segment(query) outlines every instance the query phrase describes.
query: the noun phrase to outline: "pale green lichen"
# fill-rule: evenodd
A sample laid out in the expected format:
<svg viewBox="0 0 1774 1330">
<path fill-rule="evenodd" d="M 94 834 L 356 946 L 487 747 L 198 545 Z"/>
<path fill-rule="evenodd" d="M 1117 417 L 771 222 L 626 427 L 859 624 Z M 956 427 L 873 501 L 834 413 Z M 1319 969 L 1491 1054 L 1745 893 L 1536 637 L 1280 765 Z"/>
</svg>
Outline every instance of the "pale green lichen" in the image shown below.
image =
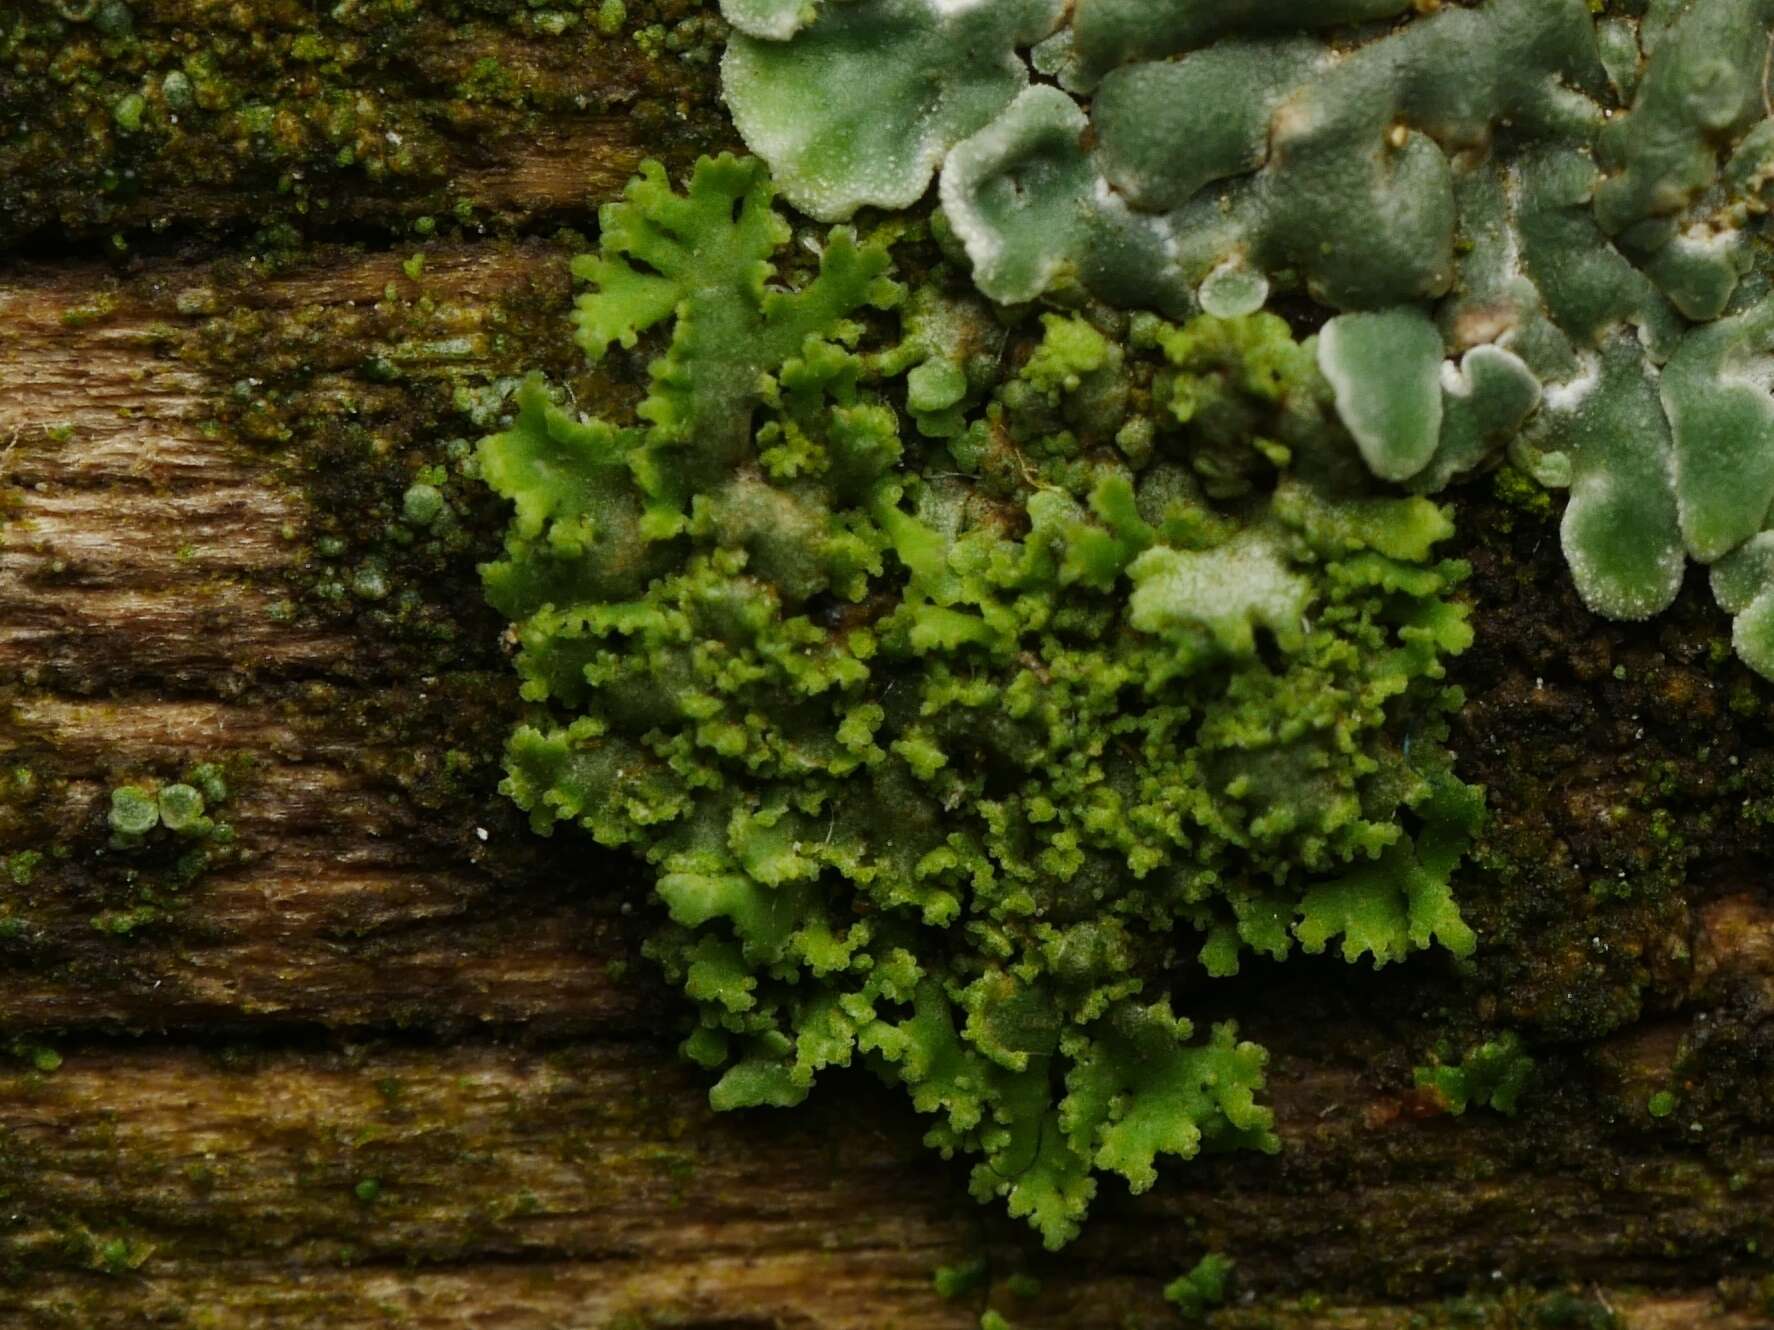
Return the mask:
<svg viewBox="0 0 1774 1330">
<path fill-rule="evenodd" d="M 888 53 L 845 69 L 861 97 L 802 93 L 829 70 L 828 45 L 887 19 L 895 0 L 845 0 L 749 29 L 726 66 L 725 88 L 747 142 L 781 173 L 788 197 L 820 216 L 848 215 L 884 166 L 916 160 L 890 201 L 907 204 L 935 168 L 944 209 L 986 295 L 1011 303 L 1086 290 L 1123 307 L 1236 315 L 1255 311 L 1273 291 L 1299 290 L 1337 311 L 1318 343 L 1340 414 L 1376 474 L 1430 493 L 1513 444 L 1516 463 L 1545 484 L 1573 489 L 1561 535 L 1578 591 L 1595 612 L 1630 620 L 1658 613 L 1674 598 L 1688 558 L 1714 564 L 1774 525 L 1774 478 L 1763 443 L 1774 423 L 1774 304 L 1763 248 L 1753 245 L 1774 176 L 1774 122 L 1766 81 L 1774 0 L 1663 0 L 1599 18 L 1583 0 L 1490 0 L 1453 7 L 1380 0 L 1219 5 L 1080 0 L 1038 32 L 1038 6 L 967 5 L 972 24 L 998 26 L 990 44 L 926 42 L 904 61 Z M 1774 596 L 1736 594 L 1734 641 L 1747 663 L 1774 678 Z M 928 111 L 991 69 L 992 91 L 934 133 Z M 952 6 L 918 0 L 919 24 L 953 23 Z M 1033 41 L 1029 64 L 1052 81 L 1032 86 L 1015 51 Z M 873 118 L 867 139 L 849 130 L 859 107 Z"/>
<path fill-rule="evenodd" d="M 631 419 L 581 419 L 532 377 L 518 392 L 516 418 L 480 444 L 481 474 L 516 506 L 504 557 L 483 569 L 489 598 L 513 620 L 529 720 L 511 737 L 504 787 L 545 834 L 565 822 L 646 861 L 668 918 L 648 950 L 698 1008 L 685 1054 L 721 1074 L 710 1095 L 718 1109 L 799 1103 L 825 1067 L 864 1065 L 933 1117 L 929 1145 L 978 1157 L 971 1184 L 1059 1244 L 1075 1234 L 1103 1171 L 1146 1190 L 1162 1156 L 1278 1144 L 1260 1092 L 1265 1054 L 1223 1024 L 1202 1036 L 1171 1008 L 1170 978 L 1179 959 L 1217 977 L 1236 971 L 1242 954 L 1325 950 L 1381 965 L 1436 943 L 1461 956 L 1474 946 L 1448 891 L 1481 803 L 1448 769 L 1443 661 L 1471 640 L 1463 609 L 1449 597 L 1465 569 L 1432 553 L 1452 529 L 1442 509 L 1377 485 L 1338 418 L 1314 348 L 1275 317 L 1107 320 L 995 312 L 939 265 L 911 291 L 892 278 L 893 230 L 810 237 L 798 270 L 760 162 L 725 157 L 701 162 L 682 196 L 651 166 L 602 217 L 602 251 L 579 261 L 578 339 L 593 360 L 649 339 L 650 388 Z"/>
<path fill-rule="evenodd" d="M 1094 171 L 1078 146 L 1090 130 L 1086 116 L 1063 92 L 1045 85 L 1027 89 L 994 120 L 950 152 L 942 178 L 942 196 L 948 219 L 965 244 L 979 288 L 996 301 L 1016 303 L 1034 299 L 1063 280 L 1081 280 L 1097 292 L 1124 305 L 1177 305 L 1164 299 L 1169 264 L 1167 238 L 1163 229 L 1129 209 L 1114 193 L 1099 189 Z"/>
<path fill-rule="evenodd" d="M 153 794 L 136 786 L 123 786 L 112 790 L 107 822 L 119 837 L 140 837 L 152 830 L 159 822 L 159 809 Z"/>
<path fill-rule="evenodd" d="M 204 816 L 204 798 L 193 786 L 181 782 L 162 786 L 157 797 L 159 820 L 168 830 L 181 835 L 204 835 L 213 827 L 213 822 Z"/>
<path fill-rule="evenodd" d="M 1389 480 L 1405 480 L 1419 473 L 1433 457 L 1442 426 L 1442 389 L 1439 376 L 1443 355 L 1442 338 L 1431 321 L 1420 310 L 1407 306 L 1379 312 L 1348 315 L 1329 321 L 1320 336 L 1319 364 L 1335 389 L 1338 411 L 1374 474 Z"/>
<path fill-rule="evenodd" d="M 1061 0 L 995 0 L 988 4 L 955 4 L 946 0 L 877 0 L 828 4 L 809 27 L 798 20 L 810 7 L 731 0 L 722 10 L 736 28 L 723 63 L 729 105 L 742 136 L 774 165 L 793 204 L 824 220 L 845 220 L 860 206 L 904 207 L 918 200 L 948 149 L 992 120 L 1029 83 L 1028 69 L 1016 52 L 1050 32 L 1062 9 Z M 792 48 L 770 37 L 795 36 Z"/>
</svg>

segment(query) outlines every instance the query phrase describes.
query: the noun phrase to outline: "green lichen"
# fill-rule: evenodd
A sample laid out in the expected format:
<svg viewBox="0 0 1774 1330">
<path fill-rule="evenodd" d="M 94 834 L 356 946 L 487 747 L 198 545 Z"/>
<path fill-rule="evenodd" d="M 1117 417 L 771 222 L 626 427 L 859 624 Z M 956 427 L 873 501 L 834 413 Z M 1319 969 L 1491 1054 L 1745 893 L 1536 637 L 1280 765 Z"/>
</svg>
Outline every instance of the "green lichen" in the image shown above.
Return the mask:
<svg viewBox="0 0 1774 1330">
<path fill-rule="evenodd" d="M 1531 1080 L 1536 1062 L 1523 1050 L 1519 1037 L 1510 1032 L 1468 1051 L 1458 1066 L 1439 1061 L 1412 1069 L 1416 1088 L 1432 1092 L 1454 1116 L 1462 1115 L 1470 1107 L 1489 1107 L 1507 1116 L 1515 1116 L 1520 1100 Z"/>
<path fill-rule="evenodd" d="M 159 822 L 159 810 L 154 795 L 136 786 L 123 786 L 112 791 L 108 819 L 110 825 L 119 837 L 140 837 L 152 830 Z"/>
<path fill-rule="evenodd" d="M 205 835 L 213 831 L 214 823 L 204 816 L 204 798 L 196 789 L 184 783 L 174 783 L 161 787 L 157 797 L 159 820 L 168 830 L 180 835 Z"/>
<path fill-rule="evenodd" d="M 651 167 L 602 215 L 603 249 L 579 261 L 578 341 L 593 360 L 632 349 L 650 358 L 649 389 L 630 417 L 583 419 L 528 379 L 508 426 L 480 443 L 481 475 L 516 506 L 503 557 L 483 569 L 488 598 L 512 620 L 529 718 L 508 745 L 506 789 L 544 834 L 565 822 L 647 861 L 668 917 L 648 951 L 698 1008 L 685 1055 L 721 1074 L 710 1095 L 717 1109 L 800 1103 L 824 1068 L 862 1064 L 932 1117 L 930 1147 L 974 1156 L 973 1193 L 1003 1199 L 1056 1247 L 1075 1234 L 1103 1172 L 1145 1191 L 1162 1156 L 1278 1145 L 1259 1094 L 1265 1053 L 1222 1024 L 1201 1035 L 1170 1003 L 1178 966 L 1228 976 L 1245 955 L 1325 950 L 1382 965 L 1437 943 L 1463 957 L 1475 941 L 1452 902 L 1448 880 L 1478 822 L 1481 797 L 1448 767 L 1444 660 L 1471 640 L 1453 590 L 1466 570 L 1432 554 L 1452 526 L 1431 502 L 1382 490 L 1340 422 L 1315 349 L 1275 317 L 1117 320 L 993 311 L 939 263 L 912 288 L 894 279 L 892 244 L 923 252 L 903 228 L 822 234 L 795 256 L 758 161 L 705 159 L 681 196 Z"/>
<path fill-rule="evenodd" d="M 1168 1284 L 1164 1290 L 1164 1297 L 1176 1307 L 1180 1316 L 1186 1321 L 1196 1323 L 1202 1321 L 1209 1310 L 1224 1304 L 1227 1297 L 1227 1285 L 1234 1263 L 1222 1254 L 1209 1252 L 1185 1274 Z"/>
<path fill-rule="evenodd" d="M 958 1264 L 938 1267 L 932 1274 L 932 1285 L 938 1295 L 946 1299 L 962 1297 L 982 1287 L 989 1277 L 989 1264 L 985 1257 L 976 1257 Z"/>
<path fill-rule="evenodd" d="M 402 497 L 402 515 L 405 521 L 416 527 L 429 527 L 443 514 L 446 504 L 443 494 L 436 486 L 425 482 L 416 482 L 407 488 Z"/>
<path fill-rule="evenodd" d="M 170 917 L 183 905 L 189 889 L 215 868 L 239 861 L 248 854 L 238 842 L 232 825 L 218 817 L 230 793 L 226 777 L 217 764 L 202 761 L 187 768 L 178 781 L 138 782 L 115 787 L 109 797 L 104 820 L 111 833 L 104 854 L 116 864 L 122 891 L 108 892 L 105 906 L 90 917 L 94 929 L 124 938 Z M 43 855 L 35 851 L 22 885 L 27 885 Z"/>
<path fill-rule="evenodd" d="M 137 785 L 120 786 L 112 791 L 107 819 L 120 845 L 135 846 L 159 826 L 179 837 L 200 841 L 217 840 L 225 844 L 232 840 L 232 829 L 205 816 L 205 792 L 217 804 L 227 797 L 227 786 L 218 768 L 208 763 L 192 768 L 188 780 L 164 784 L 153 790 Z"/>
<path fill-rule="evenodd" d="M 813 8 L 734 0 L 722 9 L 737 29 L 723 63 L 729 105 L 742 136 L 776 168 L 795 206 L 823 219 L 847 219 L 859 206 L 904 207 L 918 200 L 948 149 L 992 120 L 1028 84 L 1028 69 L 1016 53 L 1050 31 L 1061 10 L 1060 0 L 998 0 L 994 3 L 956 6 L 937 0 L 891 0 L 827 5 L 810 28 L 799 20 Z M 792 48 L 779 39 L 799 34 Z"/>
<path fill-rule="evenodd" d="M 947 217 L 985 294 L 1007 303 L 1088 291 L 1123 307 L 1155 306 L 1169 316 L 1249 314 L 1275 292 L 1300 291 L 1337 312 L 1317 344 L 1342 419 L 1377 475 L 1430 493 L 1506 450 L 1542 484 L 1572 491 L 1560 534 L 1575 583 L 1590 609 L 1614 619 L 1645 619 L 1671 604 L 1689 558 L 1721 568 L 1739 656 L 1774 678 L 1774 572 L 1750 546 L 1774 524 L 1774 470 L 1762 442 L 1774 425 L 1774 298 L 1761 233 L 1774 157 L 1766 57 L 1774 0 L 1687 0 L 1598 17 L 1584 0 L 1490 0 L 1463 6 L 1356 0 L 1327 5 L 1160 5 L 1131 0 L 1081 0 L 1066 11 L 969 6 L 970 22 L 1000 24 L 984 42 L 934 41 L 840 71 L 862 97 L 832 96 L 833 48 L 896 17 L 933 33 L 957 21 L 938 0 L 870 0 L 777 7 L 723 0 L 740 28 L 723 82 L 743 137 L 780 172 L 788 198 L 816 216 L 841 220 L 863 202 L 909 203 L 934 171 Z M 930 110 L 967 93 L 968 114 L 940 127 Z M 849 133 L 855 107 L 868 107 L 870 136 Z M 897 172 L 891 193 L 871 188 L 883 169 Z M 1027 87 L 1031 67 L 1052 81 Z"/>
<path fill-rule="evenodd" d="M 7 1051 L 14 1058 L 27 1065 L 34 1071 L 43 1075 L 52 1074 L 62 1066 L 63 1058 L 56 1050 L 46 1045 L 23 1039 L 15 1038 L 7 1044 Z"/>
</svg>

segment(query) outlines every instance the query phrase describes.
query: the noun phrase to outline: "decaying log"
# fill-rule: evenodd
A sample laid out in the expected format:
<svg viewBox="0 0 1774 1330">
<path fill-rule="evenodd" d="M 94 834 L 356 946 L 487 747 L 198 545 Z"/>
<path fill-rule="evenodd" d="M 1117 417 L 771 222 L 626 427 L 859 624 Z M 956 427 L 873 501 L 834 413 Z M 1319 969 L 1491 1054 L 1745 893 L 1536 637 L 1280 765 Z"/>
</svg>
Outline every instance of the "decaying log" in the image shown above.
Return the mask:
<svg viewBox="0 0 1774 1330">
<path fill-rule="evenodd" d="M 1168 1325 L 1161 1285 L 1210 1248 L 1236 1258 L 1239 1298 L 1215 1326 L 1765 1326 L 1774 1175 L 1774 904 L 1764 867 L 1774 846 L 1774 693 L 1716 650 L 1721 625 L 1695 596 L 1651 626 L 1597 625 L 1575 602 L 1556 551 L 1556 515 L 1480 481 L 1455 495 L 1480 640 L 1458 669 L 1470 696 L 1454 735 L 1464 775 L 1490 787 L 1491 822 L 1459 886 L 1483 949 L 1464 971 L 1431 957 L 1375 974 L 1322 958 L 1259 966 L 1190 1000 L 1269 1046 L 1281 1155 L 1194 1161 L 1134 1201 L 1107 1186 L 1086 1236 L 1056 1257 L 966 1196 L 962 1169 L 926 1155 L 915 1115 L 855 1075 L 832 1077 L 805 1111 L 719 1116 L 672 1048 L 684 1013 L 641 958 L 647 891 L 631 866 L 568 837 L 541 842 L 496 792 L 499 745 L 516 709 L 497 622 L 479 601 L 473 565 L 495 549 L 503 514 L 460 470 L 451 440 L 473 437 L 515 373 L 541 366 L 587 402 L 633 394 L 639 364 L 585 370 L 559 337 L 576 238 L 651 143 L 645 117 L 563 110 L 578 84 L 634 78 L 632 61 L 578 70 L 541 40 L 470 20 L 416 28 L 377 65 L 387 101 L 454 124 L 416 193 L 384 179 L 341 184 L 336 214 L 382 228 L 467 187 L 496 221 L 417 239 L 323 233 L 271 255 L 227 225 L 274 205 L 275 181 L 243 168 L 206 185 L 153 176 L 133 202 L 88 212 L 71 183 L 39 164 L 7 186 L 30 202 L 31 248 L 0 263 L 0 1026 L 13 1055 L 0 1078 L 0 1324 L 27 1326 L 974 1326 L 988 1297 L 1020 1326 Z M 226 771 L 235 850 L 144 908 L 143 884 L 167 868 L 113 842 L 104 820 L 110 790 L 135 778 L 168 779 L 198 761 Z M 1539 1065 L 1520 1117 L 1448 1116 L 1410 1084 L 1437 1037 L 1520 1029 Z M 564 79 L 543 111 L 448 113 L 449 88 L 496 39 L 501 59 Z M 414 473 L 448 467 L 460 526 L 435 548 L 393 548 L 384 533 Z M 54 247 L 160 216 L 187 238 L 120 261 Z M 931 1270 L 985 1256 L 988 1286 L 952 1302 L 931 1290 Z M 138 32 L 173 32 L 196 4 L 161 0 L 138 13 Z M 665 74 L 630 97 L 689 96 Z M 1034 1299 L 1004 1287 L 1020 1271 L 1042 1279 Z M 1667 1118 L 1645 1111 L 1658 1090 L 1677 1098 Z"/>
</svg>

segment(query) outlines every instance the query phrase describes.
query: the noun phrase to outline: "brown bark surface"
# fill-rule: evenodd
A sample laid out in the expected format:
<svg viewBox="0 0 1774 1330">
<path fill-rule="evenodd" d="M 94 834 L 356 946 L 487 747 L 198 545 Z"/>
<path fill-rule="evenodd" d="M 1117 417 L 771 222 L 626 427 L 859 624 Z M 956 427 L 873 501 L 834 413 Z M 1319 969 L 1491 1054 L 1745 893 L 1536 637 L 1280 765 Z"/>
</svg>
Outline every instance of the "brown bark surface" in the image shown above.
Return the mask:
<svg viewBox="0 0 1774 1330">
<path fill-rule="evenodd" d="M 1642 628 L 1598 628 L 1576 608 L 1556 555 L 1555 517 L 1462 498 L 1480 632 L 1455 749 L 1492 791 L 1493 826 L 1462 887 L 1489 956 L 1464 975 L 1433 959 L 1375 975 L 1325 959 L 1259 969 L 1199 1000 L 1268 1046 L 1282 1154 L 1177 1166 L 1137 1201 L 1106 1185 L 1085 1238 L 1055 1258 L 966 1196 L 962 1170 L 927 1156 L 914 1114 L 860 1078 L 833 1077 L 803 1112 L 717 1116 L 672 1049 L 681 1012 L 639 955 L 647 892 L 634 871 L 581 843 L 536 841 L 492 789 L 514 694 L 472 572 L 498 535 L 496 506 L 465 521 L 472 538 L 433 567 L 396 561 L 420 608 L 396 626 L 328 591 L 324 537 L 385 523 L 413 459 L 471 428 L 453 394 L 549 359 L 569 288 L 554 222 L 590 227 L 586 190 L 608 197 L 644 148 L 612 117 L 542 135 L 475 185 L 529 220 L 521 229 L 429 242 L 420 278 L 401 268 L 411 246 L 315 244 L 277 269 L 193 245 L 110 266 L 78 253 L 3 260 L 0 277 L 0 772 L 18 772 L 0 809 L 0 852 L 43 851 L 27 882 L 6 878 L 0 985 L 0 1326 L 968 1327 L 990 1298 L 1020 1326 L 1171 1324 L 1159 1288 L 1210 1248 L 1237 1259 L 1239 1299 L 1214 1326 L 1600 1325 L 1743 1328 L 1770 1324 L 1765 1260 L 1774 1177 L 1767 1015 L 1774 1000 L 1774 903 L 1749 811 L 1762 787 L 1727 784 L 1768 764 L 1735 689 L 1766 700 L 1734 665 L 1708 671 L 1705 615 Z M 110 789 L 202 761 L 224 766 L 239 850 L 127 931 L 95 923 L 140 901 L 140 883 L 103 824 Z M 1449 1027 L 1522 1027 L 1541 1067 L 1521 1117 L 1449 1116 L 1411 1089 L 1410 1065 Z M 1618 852 L 1639 854 L 1652 756 L 1679 788 L 1683 854 L 1640 853 L 1667 888 L 1578 918 Z M 932 1268 L 987 1256 L 987 1287 L 951 1302 L 931 1291 Z M 236 208 L 199 192 L 166 196 L 199 222 Z M 1679 1115 L 1651 1120 L 1646 1097 L 1674 1085 Z M 1019 1270 L 1043 1280 L 1032 1300 L 1002 1287 Z"/>
</svg>

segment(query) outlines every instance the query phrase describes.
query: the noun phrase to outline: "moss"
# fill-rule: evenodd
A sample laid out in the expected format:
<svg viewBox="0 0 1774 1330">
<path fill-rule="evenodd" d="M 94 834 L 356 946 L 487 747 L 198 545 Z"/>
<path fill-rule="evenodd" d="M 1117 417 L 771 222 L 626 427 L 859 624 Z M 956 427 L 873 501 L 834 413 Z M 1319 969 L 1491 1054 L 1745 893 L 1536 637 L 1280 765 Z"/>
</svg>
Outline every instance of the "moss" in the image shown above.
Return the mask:
<svg viewBox="0 0 1774 1330">
<path fill-rule="evenodd" d="M 453 182 L 466 160 L 458 145 L 533 143 L 540 126 L 585 123 L 612 111 L 632 118 L 659 152 L 702 147 L 725 133 L 710 115 L 684 115 L 687 108 L 711 106 L 712 69 L 694 41 L 681 42 L 669 61 L 642 59 L 623 30 L 659 20 L 704 31 L 707 22 L 695 0 L 660 0 L 588 11 L 572 0 L 548 11 L 517 0 L 455 0 L 432 6 L 373 0 L 318 9 L 288 0 L 244 10 L 213 0 L 168 0 L 145 9 L 127 25 L 75 18 L 51 0 L 26 0 L 0 17 L 0 104 L 21 109 L 0 150 L 0 244 L 54 227 L 64 236 L 104 237 L 214 215 L 215 201 L 261 231 L 292 223 L 300 229 L 451 213 L 459 202 L 485 223 L 488 211 L 457 197 Z M 719 21 L 701 40 L 719 40 Z"/>
</svg>

